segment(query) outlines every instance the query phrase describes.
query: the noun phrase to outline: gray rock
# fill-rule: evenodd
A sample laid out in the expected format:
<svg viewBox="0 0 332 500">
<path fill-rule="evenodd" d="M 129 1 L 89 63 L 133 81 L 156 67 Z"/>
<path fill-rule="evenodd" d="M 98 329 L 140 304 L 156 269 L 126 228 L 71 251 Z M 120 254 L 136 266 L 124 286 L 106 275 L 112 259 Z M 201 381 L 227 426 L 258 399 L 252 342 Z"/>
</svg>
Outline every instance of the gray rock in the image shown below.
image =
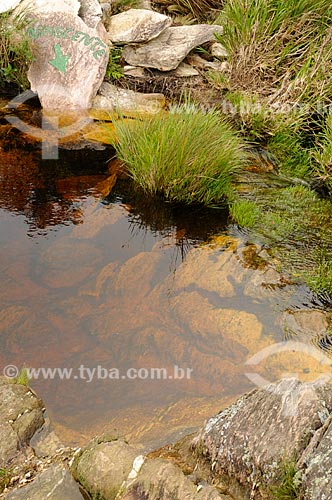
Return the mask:
<svg viewBox="0 0 332 500">
<path fill-rule="evenodd" d="M 317 446 L 312 451 L 312 453 L 307 455 L 305 459 L 306 468 L 302 483 L 304 491 L 304 500 L 328 500 L 331 498 L 332 484 L 332 430 L 331 419 L 329 419 L 329 424 L 325 430 L 325 432 L 320 434 L 320 440 Z"/>
<path fill-rule="evenodd" d="M 78 17 L 65 13 L 54 13 L 47 15 L 37 16 L 34 25 L 28 28 L 28 35 L 33 41 L 33 54 L 35 58 L 29 70 L 28 75 L 32 90 L 36 91 L 44 108 L 58 110 L 86 109 L 90 107 L 95 96 L 104 78 L 109 56 L 109 50 L 107 44 L 106 30 L 101 24 L 97 30 L 90 28 Z"/>
<path fill-rule="evenodd" d="M 172 21 L 169 17 L 150 10 L 142 9 L 129 9 L 129 10 L 111 17 L 108 29 L 110 40 L 114 43 L 122 44 L 147 42 L 159 36 L 165 29 L 171 25 Z"/>
<path fill-rule="evenodd" d="M 152 460 L 147 458 L 144 462 L 139 462 L 137 467 L 134 466 L 131 474 L 127 481 L 123 484 L 122 489 L 123 493 L 118 496 L 117 500 L 182 500 L 230 500 L 230 497 L 218 493 L 216 489 L 208 486 L 197 486 L 187 478 L 178 467 L 166 461 L 159 459 Z"/>
<path fill-rule="evenodd" d="M 307 446 L 316 431 L 321 428 L 327 419 L 332 408 L 332 387 L 329 383 L 322 387 L 311 384 L 301 384 L 297 379 L 284 379 L 279 382 L 241 397 L 237 402 L 208 421 L 206 425 L 194 441 L 192 446 L 198 449 L 210 459 L 215 472 L 224 472 L 236 478 L 240 483 L 245 484 L 251 489 L 255 484 L 268 483 L 276 478 L 280 462 L 288 457 L 300 456 Z"/>
<path fill-rule="evenodd" d="M 104 120 L 110 120 L 112 113 L 119 112 L 125 116 L 136 116 L 141 113 L 146 114 L 153 114 L 162 110 L 165 106 L 165 98 L 163 94 L 147 94 L 139 93 L 126 89 L 122 89 L 108 83 L 104 82 L 101 87 L 99 93 L 93 101 L 93 105 L 90 111 L 90 115 L 95 119 Z"/>
<path fill-rule="evenodd" d="M 202 24 L 200 25 L 173 27 L 168 28 L 157 38 L 141 45 L 127 46 L 123 49 L 123 56 L 128 64 L 138 66 L 155 68 L 161 71 L 169 71 L 177 68 L 180 63 L 189 53 L 194 48 L 206 42 L 214 40 L 214 33 L 222 33 L 222 27 L 217 25 L 206 25 Z"/>
<path fill-rule="evenodd" d="M 32 437 L 36 432 L 44 424 L 43 409 L 43 403 L 29 388 L 18 384 L 8 384 L 8 381 L 6 385 L 0 385 L 0 467 L 5 467 L 8 462 L 14 458 L 19 449 L 27 445 Z"/>
<path fill-rule="evenodd" d="M 46 416 L 44 426 L 31 438 L 30 445 L 34 452 L 37 457 L 50 457 L 56 453 L 59 449 L 64 447 L 64 445 L 59 438 L 55 432 L 52 428 L 50 421 Z"/>
<path fill-rule="evenodd" d="M 123 71 L 124 75 L 129 76 L 131 76 L 137 78 L 144 78 L 146 77 L 144 68 L 140 67 L 126 65 L 126 66 L 123 67 Z"/>
<path fill-rule="evenodd" d="M 226 49 L 222 44 L 218 42 L 214 42 L 211 46 L 210 49 L 211 55 L 217 58 L 226 58 L 228 57 L 228 53 Z"/>
<path fill-rule="evenodd" d="M 114 500 L 122 484 L 127 478 L 132 469 L 135 458 L 140 455 L 139 451 L 120 440 L 104 442 L 92 441 L 75 460 L 71 469 L 74 477 L 86 490 L 94 498 L 98 498 L 106 500 Z"/>
<path fill-rule="evenodd" d="M 48 14 L 56 12 L 58 13 L 78 15 L 80 4 L 79 0 L 52 0 L 52 3 L 48 0 L 22 0 L 19 5 L 15 11 L 16 14 L 23 12 L 29 13 Z"/>
<path fill-rule="evenodd" d="M 81 8 L 80 6 L 79 15 L 87 26 L 91 28 L 97 28 L 98 24 L 102 21 L 102 11 L 100 3 L 96 0 L 80 0 Z"/>
<path fill-rule="evenodd" d="M 174 70 L 172 71 L 172 75 L 178 77 L 187 77 L 198 76 L 200 75 L 199 71 L 190 65 L 183 62 L 181 62 L 178 67 Z"/>
<path fill-rule="evenodd" d="M 10 424 L 2 422 L 0 424 L 0 467 L 5 467 L 9 462 L 9 461 L 13 459 L 17 453 L 19 446 L 19 441 L 18 437 L 16 433 L 12 428 Z"/>
<path fill-rule="evenodd" d="M 68 469 L 60 465 L 53 464 L 50 468 L 39 475 L 37 477 L 32 483 L 22 488 L 14 490 L 6 496 L 6 500 L 77 500 L 82 500 L 83 498 L 80 492 L 79 487 L 72 477 Z"/>
</svg>

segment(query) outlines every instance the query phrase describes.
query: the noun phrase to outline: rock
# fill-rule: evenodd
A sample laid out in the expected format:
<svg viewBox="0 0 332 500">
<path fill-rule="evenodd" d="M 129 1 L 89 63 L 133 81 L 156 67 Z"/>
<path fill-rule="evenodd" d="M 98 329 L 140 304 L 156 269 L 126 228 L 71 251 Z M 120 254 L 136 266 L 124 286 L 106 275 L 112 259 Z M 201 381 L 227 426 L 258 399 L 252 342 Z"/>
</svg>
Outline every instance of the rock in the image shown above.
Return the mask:
<svg viewBox="0 0 332 500">
<path fill-rule="evenodd" d="M 98 24 L 101 22 L 103 13 L 102 14 L 102 9 L 98 0 L 80 0 L 81 8 L 80 6 L 79 15 L 86 25 L 91 28 L 97 28 Z"/>
<path fill-rule="evenodd" d="M 144 68 L 133 66 L 127 65 L 123 67 L 123 71 L 124 75 L 129 76 L 131 76 L 137 78 L 145 78 L 145 72 Z"/>
<path fill-rule="evenodd" d="M 0 13 L 3 13 L 11 10 L 17 7 L 19 4 L 21 0 L 2 0 L 0 6 Z"/>
<path fill-rule="evenodd" d="M 72 466 L 72 472 L 74 477 L 86 490 L 93 498 L 98 498 L 106 500 L 114 500 L 122 484 L 127 478 L 132 469 L 134 459 L 141 454 L 133 447 L 120 440 L 112 440 L 104 442 L 100 442 L 97 440 L 91 442 L 76 458 Z"/>
<path fill-rule="evenodd" d="M 18 384 L 10 384 L 7 379 L 7 384 L 0 386 L 0 467 L 5 467 L 8 462 L 16 456 L 18 449 L 28 444 L 31 438 L 44 423 L 43 410 L 43 403 L 29 388 Z"/>
<path fill-rule="evenodd" d="M 57 12 L 63 14 L 71 14 L 77 16 L 80 8 L 80 4 L 79 0 L 55 0 L 51 2 L 48 0 L 22 0 L 19 5 L 15 12 L 17 14 L 23 12 L 43 14 L 49 14 Z"/>
<path fill-rule="evenodd" d="M 47 499 L 52 500 L 83 500 L 83 497 L 80 492 L 79 487 L 72 477 L 68 469 L 62 465 L 53 464 L 49 469 L 39 474 L 33 482 L 22 488 L 14 490 L 6 496 L 6 500 L 43 500 Z"/>
<path fill-rule="evenodd" d="M 93 105 L 90 111 L 90 116 L 95 119 L 102 120 L 112 120 L 112 114 L 119 112 L 124 116 L 138 116 L 141 114 L 154 114 L 160 112 L 165 106 L 166 101 L 163 94 L 145 94 L 132 91 L 133 90 L 122 89 L 108 83 L 104 82 L 101 87 L 99 93 L 93 101 Z"/>
<path fill-rule="evenodd" d="M 50 457 L 56 453 L 59 449 L 65 447 L 55 432 L 52 428 L 50 421 L 48 417 L 45 417 L 45 422 L 43 426 L 32 438 L 30 442 L 31 447 L 38 458 Z"/>
<path fill-rule="evenodd" d="M 101 24 L 98 29 L 89 28 L 80 18 L 68 13 L 51 13 L 42 15 L 38 14 L 36 22 L 28 28 L 27 33 L 32 40 L 32 51 L 35 58 L 29 70 L 28 75 L 32 90 L 36 91 L 44 108 L 60 110 L 86 109 L 90 107 L 105 75 L 109 54 L 107 43 L 106 31 Z"/>
<path fill-rule="evenodd" d="M 213 44 L 212 42 L 210 49 L 211 55 L 217 58 L 226 58 L 228 57 L 228 53 L 224 46 L 220 43 L 218 42 L 214 42 Z"/>
<path fill-rule="evenodd" d="M 215 25 L 206 25 L 202 24 L 200 25 L 173 27 L 168 28 L 156 38 L 142 45 L 126 46 L 123 51 L 123 57 L 128 64 L 138 66 L 155 68 L 161 71 L 169 71 L 177 68 L 180 63 L 189 53 L 194 48 L 203 43 L 214 40 L 214 33 L 222 33 L 222 27 Z"/>
<path fill-rule="evenodd" d="M 332 432 L 331 417 L 330 419 L 324 433 L 321 434 L 318 444 L 312 452 L 305 459 L 306 470 L 303 476 L 302 484 L 304 492 L 303 499 L 306 500 L 317 500 L 315 499 L 327 500 L 331 497 L 332 485 Z"/>
<path fill-rule="evenodd" d="M 172 24 L 172 20 L 169 17 L 153 11 L 144 9 L 129 9 L 129 10 L 113 16 L 111 17 L 108 29 L 109 36 L 112 43 L 120 44 L 141 43 L 147 42 L 157 37 L 168 27 Z"/>
<path fill-rule="evenodd" d="M 187 56 L 186 60 L 190 65 L 195 67 L 199 69 L 215 69 L 220 66 L 219 65 L 218 63 L 208 61 L 203 58 L 197 54 L 193 53 Z"/>
<path fill-rule="evenodd" d="M 138 462 L 135 468 L 135 463 L 131 473 L 127 481 L 123 486 L 124 492 L 116 498 L 120 500 L 171 500 L 230 500 L 230 497 L 218 493 L 216 489 L 208 486 L 200 486 L 199 488 L 185 476 L 178 467 L 164 460 L 158 459 L 145 459 Z"/>
<path fill-rule="evenodd" d="M 321 310 L 309 309 L 303 309 L 305 310 L 288 311 L 283 314 L 281 321 L 285 332 L 299 336 L 303 336 L 309 339 L 316 335 L 321 335 L 327 332 L 329 326 L 327 313 Z"/>
<path fill-rule="evenodd" d="M 178 67 L 174 70 L 172 71 L 172 75 L 178 77 L 187 77 L 198 76 L 200 75 L 199 71 L 194 68 L 190 65 L 183 62 L 181 62 Z"/>
<path fill-rule="evenodd" d="M 1 422 L 0 423 L 0 467 L 5 467 L 10 460 L 14 458 L 17 453 L 19 446 L 19 442 L 17 434 L 9 423 Z"/>
<path fill-rule="evenodd" d="M 237 402 L 208 421 L 206 425 L 192 444 L 209 458 L 216 472 L 223 472 L 236 478 L 240 483 L 245 484 L 251 489 L 256 485 L 263 483 L 267 484 L 277 477 L 279 463 L 288 458 L 301 455 L 307 446 L 316 430 L 321 428 L 327 419 L 332 408 L 332 386 L 328 384 L 322 387 L 318 384 L 302 384 L 294 378 L 280 381 L 241 397 Z"/>
</svg>

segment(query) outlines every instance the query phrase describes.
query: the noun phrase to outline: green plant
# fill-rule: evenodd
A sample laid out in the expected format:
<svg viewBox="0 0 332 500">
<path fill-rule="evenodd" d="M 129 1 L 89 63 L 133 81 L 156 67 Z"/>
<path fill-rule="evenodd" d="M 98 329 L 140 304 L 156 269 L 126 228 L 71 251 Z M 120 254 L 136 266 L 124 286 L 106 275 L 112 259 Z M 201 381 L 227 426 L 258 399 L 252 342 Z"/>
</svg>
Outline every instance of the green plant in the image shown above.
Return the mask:
<svg viewBox="0 0 332 500">
<path fill-rule="evenodd" d="M 230 72 L 233 88 L 249 90 L 267 98 L 269 103 L 279 102 L 309 102 L 313 104 L 319 100 L 324 101 L 332 95 L 332 29 L 331 24 L 332 6 L 329 0 L 264 0 L 228 0 L 216 21 L 224 26 L 224 34 L 217 37 L 224 45 L 229 55 Z"/>
<path fill-rule="evenodd" d="M 124 76 L 122 67 L 120 63 L 120 62 L 122 55 L 122 49 L 118 47 L 111 47 L 110 49 L 110 53 L 109 60 L 106 72 L 106 77 L 109 79 L 113 80 L 117 80 L 123 77 Z"/>
<path fill-rule="evenodd" d="M 26 386 L 28 386 L 30 381 L 28 370 L 26 367 L 23 367 L 20 371 L 18 375 L 15 379 L 15 383 L 18 384 Z"/>
<path fill-rule="evenodd" d="M 238 200 L 230 205 L 230 214 L 232 218 L 236 221 L 239 226 L 245 227 L 252 228 L 261 214 L 259 207 L 255 203 L 248 200 Z"/>
<path fill-rule="evenodd" d="M 272 498 L 275 500 L 295 500 L 299 499 L 300 490 L 298 478 L 296 477 L 298 470 L 297 472 L 296 464 L 295 460 L 287 459 L 282 461 L 279 467 L 279 471 L 280 473 L 279 477 L 278 484 L 274 486 L 271 486 L 270 490 L 273 496 Z"/>
<path fill-rule="evenodd" d="M 12 83 L 25 90 L 30 86 L 27 78 L 27 71 L 32 58 L 29 40 L 26 34 L 26 28 L 28 21 L 24 14 L 15 17 L 11 17 L 7 14 L 0 14 L 0 85 L 6 83 Z"/>
<path fill-rule="evenodd" d="M 316 139 L 316 144 L 314 149 L 312 153 L 313 158 L 315 162 L 314 169 L 314 176 L 324 183 L 328 188 L 331 193 L 332 191 L 332 113 L 328 113 L 323 129 Z"/>
<path fill-rule="evenodd" d="M 160 8 L 170 14 L 176 14 L 184 16 L 189 15 L 198 21 L 207 21 L 213 18 L 216 12 L 218 12 L 223 7 L 223 2 L 219 0 L 155 0 L 154 3 Z"/>
<path fill-rule="evenodd" d="M 9 469 L 5 468 L 0 468 L 0 494 L 9 484 L 12 476 L 12 472 Z"/>
<path fill-rule="evenodd" d="M 242 168 L 246 156 L 243 142 L 237 133 L 233 131 L 228 122 L 216 111 L 205 112 L 192 106 L 180 106 L 166 115 L 156 115 L 141 121 L 137 120 L 131 123 L 120 121 L 114 123 L 118 140 L 115 146 L 118 156 L 127 166 L 129 173 L 136 183 L 149 193 L 163 193 L 167 199 L 191 203 L 196 202 L 208 205 L 219 204 L 232 194 L 232 181 Z"/>
</svg>

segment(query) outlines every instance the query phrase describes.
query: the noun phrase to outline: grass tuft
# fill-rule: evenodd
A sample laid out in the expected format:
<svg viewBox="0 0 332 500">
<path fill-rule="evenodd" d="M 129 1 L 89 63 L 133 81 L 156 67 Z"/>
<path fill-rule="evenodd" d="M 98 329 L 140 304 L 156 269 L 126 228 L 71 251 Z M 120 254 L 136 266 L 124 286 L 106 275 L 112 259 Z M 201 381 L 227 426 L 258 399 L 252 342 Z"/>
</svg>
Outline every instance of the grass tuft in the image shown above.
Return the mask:
<svg viewBox="0 0 332 500">
<path fill-rule="evenodd" d="M 210 205 L 220 204 L 232 195 L 233 190 L 232 183 L 235 177 L 242 169 L 246 157 L 243 141 L 224 118 L 216 111 L 205 112 L 201 110 L 187 107 L 178 107 L 167 115 L 159 115 L 140 121 L 136 120 L 132 123 L 121 121 L 115 123 L 116 133 L 119 142 L 115 145 L 118 156 L 127 166 L 130 175 L 136 183 L 148 193 L 154 194 L 161 193 L 169 200 Z"/>
</svg>

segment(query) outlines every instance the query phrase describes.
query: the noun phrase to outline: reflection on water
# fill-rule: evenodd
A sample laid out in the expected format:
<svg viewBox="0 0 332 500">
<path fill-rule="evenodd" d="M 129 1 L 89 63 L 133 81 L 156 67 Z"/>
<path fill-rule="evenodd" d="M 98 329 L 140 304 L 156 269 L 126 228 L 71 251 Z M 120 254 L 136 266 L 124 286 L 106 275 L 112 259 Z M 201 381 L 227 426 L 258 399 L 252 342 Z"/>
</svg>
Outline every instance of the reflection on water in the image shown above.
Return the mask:
<svg viewBox="0 0 332 500">
<path fill-rule="evenodd" d="M 0 252 L 1 292 L 0 327 L 1 345 L 0 364 L 35 367 L 66 367 L 74 369 L 70 380 L 35 380 L 32 384 L 44 400 L 54 421 L 68 441 L 81 441 L 104 429 L 117 427 L 133 441 L 151 445 L 166 442 L 197 426 L 231 400 L 253 386 L 245 375 L 245 361 L 258 351 L 282 339 L 279 310 L 298 299 L 295 291 L 289 286 L 269 289 L 261 286 L 264 266 L 248 266 L 248 248 L 243 236 L 226 233 L 227 214 L 219 210 L 190 209 L 151 199 L 134 190 L 128 181 L 119 181 L 108 196 L 114 180 L 109 170 L 109 152 L 66 152 L 58 161 L 41 162 L 39 151 L 2 148 L 0 152 Z M 193 369 L 191 379 L 143 380 L 105 379 L 104 369 L 118 369 L 122 375 L 129 368 L 166 368 L 172 374 L 175 366 Z M 281 360 L 279 355 L 266 368 L 271 381 L 286 371 L 294 373 L 294 358 L 290 353 Z M 315 377 L 319 370 L 314 362 L 302 354 L 301 373 Z M 91 377 L 81 367 L 99 370 L 99 380 Z"/>
</svg>

